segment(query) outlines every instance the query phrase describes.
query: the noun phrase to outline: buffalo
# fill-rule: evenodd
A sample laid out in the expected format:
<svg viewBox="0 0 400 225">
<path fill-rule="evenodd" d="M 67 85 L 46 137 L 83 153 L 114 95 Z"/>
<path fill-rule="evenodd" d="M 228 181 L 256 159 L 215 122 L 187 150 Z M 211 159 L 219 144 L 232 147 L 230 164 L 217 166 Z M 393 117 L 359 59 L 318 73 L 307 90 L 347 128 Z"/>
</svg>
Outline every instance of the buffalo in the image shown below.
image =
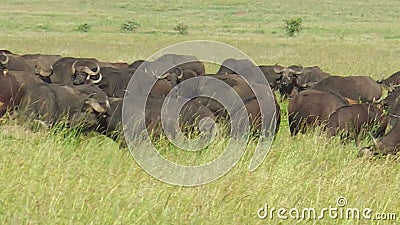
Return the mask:
<svg viewBox="0 0 400 225">
<path fill-rule="evenodd" d="M 352 99 L 366 103 L 372 103 L 380 101 L 382 94 L 382 90 L 380 85 L 370 77 L 366 76 L 350 76 L 346 77 L 336 76 L 331 76 L 326 78 L 315 84 L 312 88 L 315 90 L 326 92 L 333 92 L 337 93 L 346 98 Z"/>
<path fill-rule="evenodd" d="M 348 106 L 343 106 L 339 108 L 334 112 L 330 115 L 329 120 L 327 126 L 327 133 L 328 137 L 331 137 L 341 133 L 343 137 L 350 137 L 355 139 L 356 145 L 359 146 L 359 138 L 367 136 L 367 132 L 372 130 L 376 127 L 375 137 L 383 136 L 385 132 L 387 125 L 387 119 L 382 110 L 374 105 L 368 104 L 355 104 Z"/>
<path fill-rule="evenodd" d="M 10 76 L 8 70 L 7 72 L 6 66 L 8 62 L 8 58 L 7 55 L 3 54 L 1 55 L 0 56 L 0 117 L 3 116 L 11 105 L 14 105 L 14 101 L 18 103 L 20 98 L 18 92 L 19 94 L 19 86 L 14 76 Z"/>
<path fill-rule="evenodd" d="M 96 83 L 100 82 L 101 78 L 100 70 L 100 66 L 95 59 L 85 59 L 69 57 L 64 57 L 59 60 L 53 64 L 51 73 L 47 74 L 40 74 L 43 76 L 48 78 L 49 83 L 55 84 L 66 85 L 70 86 L 82 84 L 87 80 L 91 78 L 91 76 L 96 77 L 96 79 L 92 80 L 92 83 Z"/>
<path fill-rule="evenodd" d="M 108 111 L 109 107 L 108 97 L 100 89 L 93 85 L 79 85 L 78 89 L 63 85 L 59 85 L 43 83 L 40 83 L 31 85 L 22 98 L 18 111 L 22 118 L 33 119 L 39 119 L 47 125 L 52 126 L 57 123 L 61 122 L 65 119 L 70 127 L 81 126 L 88 128 L 93 128 L 97 125 L 101 115 Z"/>
<path fill-rule="evenodd" d="M 373 137 L 372 138 L 374 145 L 372 146 L 362 148 L 359 152 L 357 156 L 357 157 L 370 156 L 368 157 L 379 155 L 386 155 L 390 154 L 394 155 L 398 153 L 400 149 L 400 123 L 397 123 L 388 133 L 384 135 L 381 139 L 377 140 Z"/>
<path fill-rule="evenodd" d="M 60 55 L 39 54 L 26 54 L 21 56 L 26 62 L 29 66 L 36 74 L 41 75 L 45 77 L 50 75 L 52 71 L 53 65 L 55 63 L 63 57 Z"/>
<path fill-rule="evenodd" d="M 332 92 L 323 92 L 316 90 L 306 90 L 301 92 L 292 98 L 289 102 L 288 108 L 289 124 L 290 129 L 292 136 L 296 135 L 300 131 L 304 134 L 309 126 L 316 126 L 325 125 L 328 121 L 330 115 L 335 112 L 337 108 L 348 105 L 348 102 L 342 97 L 336 93 Z"/>
</svg>

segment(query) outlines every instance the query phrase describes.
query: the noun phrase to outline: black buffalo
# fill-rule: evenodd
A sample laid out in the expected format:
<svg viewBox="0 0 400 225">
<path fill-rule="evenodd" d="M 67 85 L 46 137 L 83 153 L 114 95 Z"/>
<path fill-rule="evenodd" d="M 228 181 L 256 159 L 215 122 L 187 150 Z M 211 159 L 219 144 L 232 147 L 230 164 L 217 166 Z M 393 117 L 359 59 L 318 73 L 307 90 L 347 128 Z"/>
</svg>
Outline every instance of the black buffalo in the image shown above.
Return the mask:
<svg viewBox="0 0 400 225">
<path fill-rule="evenodd" d="M 340 133 L 343 138 L 351 138 L 355 140 L 357 147 L 359 144 L 359 139 L 366 136 L 367 134 L 373 130 L 375 130 L 375 137 L 383 136 L 385 132 L 387 125 L 387 119 L 382 110 L 374 105 L 368 104 L 355 104 L 348 106 L 343 106 L 339 108 L 333 113 L 330 115 L 329 120 L 327 126 L 327 133 L 328 137 L 335 136 Z"/>
<path fill-rule="evenodd" d="M 59 122 L 64 121 L 68 123 L 71 127 L 80 126 L 88 128 L 93 128 L 97 125 L 101 115 L 107 112 L 109 106 L 108 97 L 97 87 L 93 85 L 79 85 L 78 89 L 63 85 L 59 85 L 43 83 L 31 85 L 22 98 L 19 108 L 20 114 L 23 118 L 28 120 L 37 119 L 41 120 L 47 125 L 51 126 Z"/>
<path fill-rule="evenodd" d="M 288 110 L 290 131 L 292 135 L 296 135 L 300 131 L 304 134 L 309 126 L 321 126 L 325 125 L 328 121 L 329 117 L 337 108 L 348 105 L 348 102 L 344 98 L 339 95 L 335 93 L 327 92 L 323 92 L 315 90 L 306 90 L 301 92 L 292 98 L 289 102 Z"/>
<path fill-rule="evenodd" d="M 33 71 L 37 74 L 46 77 L 44 76 L 48 76 L 51 74 L 54 63 L 55 63 L 63 57 L 60 55 L 40 54 L 26 54 L 21 56 L 26 62 Z"/>
<path fill-rule="evenodd" d="M 367 156 L 386 155 L 390 154 L 394 155 L 398 153 L 400 149 L 400 123 L 397 123 L 389 132 L 380 139 L 378 140 L 372 137 L 374 145 L 372 146 L 362 148 L 359 152 L 357 156 L 360 157 Z"/>
<path fill-rule="evenodd" d="M 380 85 L 370 77 L 366 76 L 350 76 L 346 77 L 336 76 L 330 76 L 315 84 L 313 89 L 325 92 L 333 92 L 337 93 L 346 98 L 352 99 L 366 103 L 370 103 L 377 102 L 381 99 L 382 95 L 382 90 Z"/>
<path fill-rule="evenodd" d="M 297 80 L 299 76 L 303 73 L 304 70 L 302 66 L 294 65 L 292 65 L 288 67 L 284 67 L 277 65 L 274 68 L 275 72 L 281 76 L 278 80 L 278 87 L 281 97 L 284 99 L 288 97 L 293 97 L 297 92 L 296 88 L 301 88 L 300 84 L 298 84 Z"/>
<path fill-rule="evenodd" d="M 53 64 L 51 73 L 47 74 L 40 74 L 45 76 L 50 83 L 55 84 L 66 85 L 70 86 L 82 84 L 87 80 L 95 77 L 92 81 L 92 83 L 97 83 L 101 81 L 100 67 L 99 63 L 94 59 L 79 58 L 69 57 L 64 57 L 59 60 Z"/>
<path fill-rule="evenodd" d="M 8 58 L 5 54 L 1 54 L 0 57 L 0 117 L 4 115 L 9 108 L 9 107 L 14 105 L 14 102 L 18 103 L 20 99 L 19 92 L 19 86 L 14 76 L 10 75 L 6 68 L 6 66 L 8 62 Z"/>
</svg>

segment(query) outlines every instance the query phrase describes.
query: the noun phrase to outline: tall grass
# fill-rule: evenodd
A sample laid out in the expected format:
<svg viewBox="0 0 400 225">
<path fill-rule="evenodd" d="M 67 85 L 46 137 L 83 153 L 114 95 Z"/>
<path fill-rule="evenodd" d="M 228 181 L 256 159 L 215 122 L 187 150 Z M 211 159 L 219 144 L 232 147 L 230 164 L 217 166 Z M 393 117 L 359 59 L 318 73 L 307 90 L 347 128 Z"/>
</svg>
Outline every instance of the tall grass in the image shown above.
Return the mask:
<svg viewBox="0 0 400 225">
<path fill-rule="evenodd" d="M 348 207 L 371 208 L 376 212 L 396 212 L 400 216 L 399 185 L 400 171 L 399 162 L 387 158 L 371 160 L 355 158 L 358 150 L 353 143 L 343 144 L 336 138 L 328 140 L 317 131 L 294 137 L 290 136 L 287 120 L 287 102 L 282 102 L 282 126 L 264 163 L 254 172 L 247 171 L 255 144 L 250 144 L 248 151 L 231 172 L 211 184 L 188 188 L 172 186 L 154 179 L 138 166 L 126 148 L 122 148 L 110 138 L 94 133 L 84 134 L 72 129 L 32 130 L 8 120 L 3 120 L 0 127 L 0 224 L 267 224 L 304 224 L 308 223 L 339 224 L 380 224 L 385 221 L 325 219 L 320 221 L 306 220 L 302 221 L 273 219 L 259 220 L 256 211 L 267 203 L 271 207 L 299 208 L 312 207 L 319 209 L 330 206 L 335 207 L 337 198 L 342 195 L 348 199 Z M 132 61 L 149 56 L 161 48 L 182 41 L 197 39 L 206 39 L 224 42 L 239 48 L 249 55 L 259 64 L 301 64 L 305 66 L 319 65 L 322 70 L 339 75 L 368 75 L 378 79 L 399 70 L 399 19 L 396 15 L 400 5 L 390 0 L 356 2 L 342 1 L 271 1 L 253 2 L 248 0 L 234 1 L 142 1 L 51 1 L 3 0 L 0 9 L 0 41 L 2 48 L 18 53 L 38 53 L 61 54 L 65 56 L 92 57 L 107 61 Z M 165 157 L 181 162 L 202 162 L 213 158 L 222 148 L 223 140 L 201 154 L 180 154 L 180 150 L 164 141 L 156 143 Z M 291 40 L 286 37 L 282 28 L 282 20 L 294 17 L 304 17 L 302 35 Z M 121 24 L 134 17 L 142 24 L 136 32 L 121 32 Z M 178 35 L 173 29 L 178 17 L 191 26 L 188 35 Z M 73 32 L 82 20 L 91 25 L 90 32 Z M 361 145 L 366 146 L 371 144 L 367 139 Z M 396 224 L 399 220 L 386 222 Z"/>
</svg>

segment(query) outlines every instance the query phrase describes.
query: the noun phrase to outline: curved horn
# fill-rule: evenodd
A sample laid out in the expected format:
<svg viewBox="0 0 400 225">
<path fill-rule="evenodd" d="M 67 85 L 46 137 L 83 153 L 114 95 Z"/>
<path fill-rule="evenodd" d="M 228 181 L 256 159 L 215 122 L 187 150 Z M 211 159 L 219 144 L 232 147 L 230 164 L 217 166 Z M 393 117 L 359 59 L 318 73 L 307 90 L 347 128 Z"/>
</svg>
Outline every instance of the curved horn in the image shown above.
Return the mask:
<svg viewBox="0 0 400 225">
<path fill-rule="evenodd" d="M 89 74 L 93 76 L 99 74 L 100 72 L 100 67 L 98 63 L 97 62 L 93 62 L 96 64 L 96 71 L 95 72 L 91 71 L 92 73 L 93 74 Z"/>
<path fill-rule="evenodd" d="M 107 110 L 100 105 L 97 101 L 91 98 L 90 98 L 85 102 L 89 105 L 97 112 L 101 113 L 105 113 Z"/>
<path fill-rule="evenodd" d="M 277 68 L 278 64 L 279 63 L 275 64 L 273 68 L 274 68 L 274 72 L 278 74 L 279 74 L 285 69 L 279 69 Z"/>
<path fill-rule="evenodd" d="M 300 75 L 304 72 L 304 68 L 301 64 L 297 65 L 302 69 L 300 70 L 295 72 L 295 74 Z"/>
<path fill-rule="evenodd" d="M 158 76 L 156 75 L 158 79 L 164 79 L 168 77 L 169 74 L 170 76 L 170 73 L 166 73 L 160 76 Z"/>
<path fill-rule="evenodd" d="M 39 76 L 47 77 L 51 75 L 52 75 L 52 71 L 45 71 L 40 69 L 40 70 L 37 71 L 37 74 L 41 75 Z"/>
<path fill-rule="evenodd" d="M 71 69 L 72 74 L 75 74 L 76 70 L 75 67 L 76 63 L 80 60 L 77 60 L 72 64 Z"/>
<path fill-rule="evenodd" d="M 301 75 L 304 71 L 304 69 L 301 65 L 297 65 L 302 69 L 298 71 L 299 70 L 295 70 L 291 68 L 288 69 L 289 71 L 297 75 Z"/>
<path fill-rule="evenodd" d="M 100 83 L 102 79 L 102 75 L 103 74 L 99 73 L 99 78 L 95 80 L 92 80 L 91 83 L 96 84 Z"/>
<path fill-rule="evenodd" d="M 38 64 L 35 64 L 35 74 L 45 77 L 47 77 L 51 75 L 52 75 L 53 70 L 51 66 L 50 69 L 51 70 L 44 70 L 43 68 L 44 66 L 40 63 L 39 62 L 40 66 L 39 68 Z"/>
<path fill-rule="evenodd" d="M 183 70 L 179 68 L 175 68 L 178 69 L 179 69 L 180 73 L 181 74 L 177 75 L 177 79 L 182 79 L 184 74 L 183 75 Z"/>
<path fill-rule="evenodd" d="M 9 58 L 3 51 L 2 54 L 3 56 L 4 54 L 5 60 L 0 60 L 0 63 L 4 65 L 8 63 L 9 62 Z"/>
<path fill-rule="evenodd" d="M 96 63 L 97 66 L 96 71 L 92 71 L 89 67 L 85 66 L 83 67 L 83 71 L 85 72 L 90 76 L 94 76 L 98 74 L 99 74 L 100 70 L 100 66 Z"/>
</svg>

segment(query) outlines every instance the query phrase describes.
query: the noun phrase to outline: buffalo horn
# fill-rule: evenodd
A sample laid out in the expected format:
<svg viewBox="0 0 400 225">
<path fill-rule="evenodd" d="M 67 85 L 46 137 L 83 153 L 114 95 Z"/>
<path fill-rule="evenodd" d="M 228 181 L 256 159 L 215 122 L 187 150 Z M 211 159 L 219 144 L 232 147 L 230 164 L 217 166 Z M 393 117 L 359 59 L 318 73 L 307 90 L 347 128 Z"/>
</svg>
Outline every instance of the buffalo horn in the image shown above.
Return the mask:
<svg viewBox="0 0 400 225">
<path fill-rule="evenodd" d="M 97 101 L 91 98 L 90 98 L 85 102 L 89 105 L 97 112 L 101 113 L 105 113 L 107 110 L 102 107 Z"/>
<path fill-rule="evenodd" d="M 302 69 L 298 71 L 299 70 L 295 70 L 290 68 L 289 71 L 297 75 L 301 75 L 304 71 L 304 69 L 301 65 L 297 65 Z"/>
<path fill-rule="evenodd" d="M 72 74 L 75 74 L 76 71 L 75 66 L 78 61 L 77 59 L 73 64 L 72 63 L 71 70 Z"/>
<path fill-rule="evenodd" d="M 92 80 L 91 83 L 96 84 L 100 82 L 101 82 L 102 78 L 102 74 L 100 72 L 99 74 L 99 78 L 95 80 Z M 87 79 L 90 78 L 89 75 Z"/>
<path fill-rule="evenodd" d="M 92 71 L 89 67 L 85 66 L 83 67 L 83 71 L 85 72 L 90 76 L 94 76 L 98 74 L 99 74 L 100 70 L 100 66 L 96 63 L 97 67 L 95 72 Z"/>
<path fill-rule="evenodd" d="M 176 68 L 179 69 L 180 73 L 177 77 L 177 79 L 182 79 L 183 77 L 183 70 L 180 69 L 180 68 Z"/>
<path fill-rule="evenodd" d="M 0 63 L 4 65 L 5 65 L 9 62 L 9 58 L 6 54 L 5 55 L 3 51 L 2 54 L 3 56 L 4 54 L 5 60 L 0 60 Z"/>
</svg>

